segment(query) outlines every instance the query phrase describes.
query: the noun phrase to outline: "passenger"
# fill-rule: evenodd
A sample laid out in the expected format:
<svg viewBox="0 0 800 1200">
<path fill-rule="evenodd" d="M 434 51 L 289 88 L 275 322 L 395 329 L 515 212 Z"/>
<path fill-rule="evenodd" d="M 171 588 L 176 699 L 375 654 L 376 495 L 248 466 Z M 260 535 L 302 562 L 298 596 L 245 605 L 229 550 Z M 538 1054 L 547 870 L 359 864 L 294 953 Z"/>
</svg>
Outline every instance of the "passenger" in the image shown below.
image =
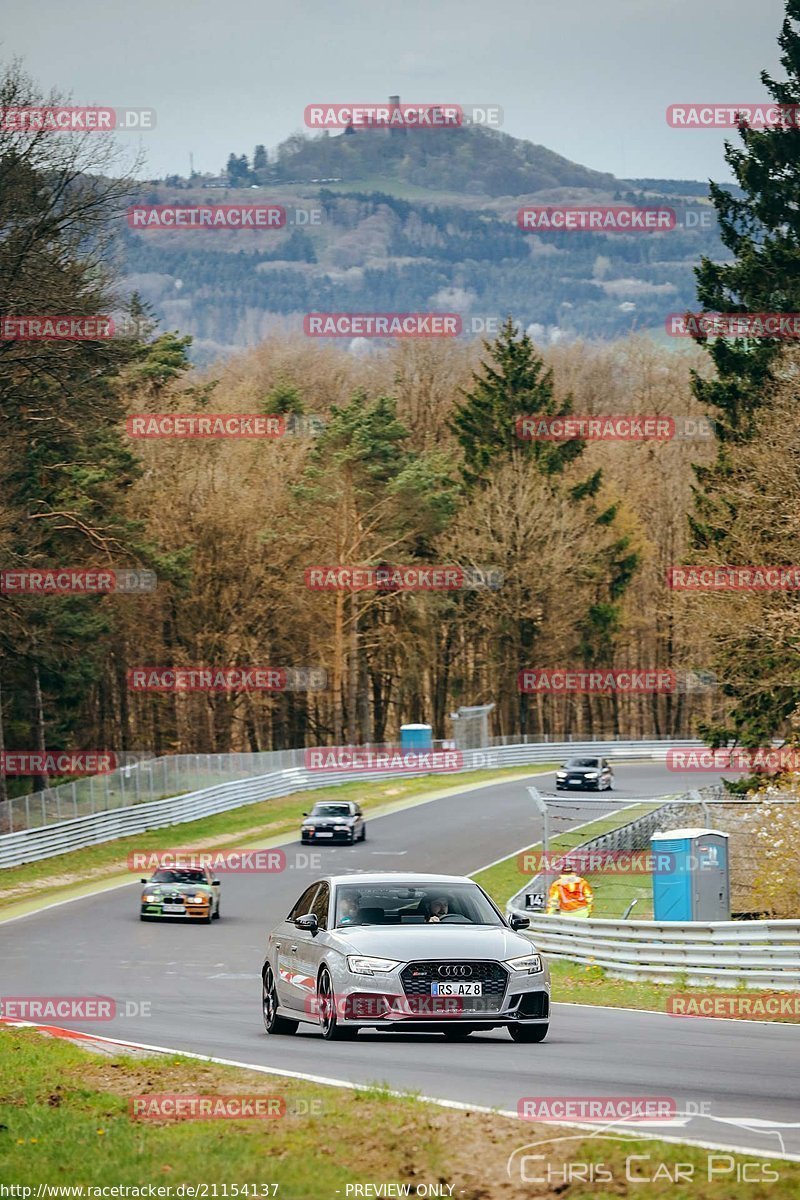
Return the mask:
<svg viewBox="0 0 800 1200">
<path fill-rule="evenodd" d="M 338 908 L 339 910 L 338 925 L 350 925 L 359 923 L 357 919 L 359 906 L 358 900 L 348 893 L 344 893 L 340 899 Z"/>
</svg>

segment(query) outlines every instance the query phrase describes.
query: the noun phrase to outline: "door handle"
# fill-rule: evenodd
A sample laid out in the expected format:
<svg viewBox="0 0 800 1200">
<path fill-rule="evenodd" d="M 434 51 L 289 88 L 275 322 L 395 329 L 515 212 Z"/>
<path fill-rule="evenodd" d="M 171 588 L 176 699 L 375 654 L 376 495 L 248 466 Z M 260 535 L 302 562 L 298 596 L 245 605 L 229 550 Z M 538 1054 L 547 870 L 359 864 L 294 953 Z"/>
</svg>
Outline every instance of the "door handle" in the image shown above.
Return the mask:
<svg viewBox="0 0 800 1200">
<path fill-rule="evenodd" d="M 291 946 L 290 948 L 292 952 L 296 952 L 298 948 L 296 944 Z"/>
</svg>

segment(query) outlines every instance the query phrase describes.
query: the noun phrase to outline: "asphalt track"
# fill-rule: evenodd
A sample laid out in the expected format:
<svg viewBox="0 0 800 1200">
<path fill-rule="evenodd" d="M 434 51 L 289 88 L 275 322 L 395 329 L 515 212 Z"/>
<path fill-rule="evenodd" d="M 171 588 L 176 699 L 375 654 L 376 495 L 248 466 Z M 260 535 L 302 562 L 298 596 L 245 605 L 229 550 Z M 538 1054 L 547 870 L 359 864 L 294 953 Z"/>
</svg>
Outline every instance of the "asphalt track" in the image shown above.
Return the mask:
<svg viewBox="0 0 800 1200">
<path fill-rule="evenodd" d="M 282 874 L 231 874 L 223 876 L 221 920 L 209 926 L 138 921 L 138 882 L 0 924 L 1 996 L 102 995 L 116 999 L 119 1013 L 113 1021 L 71 1023 L 81 1031 L 356 1083 L 380 1083 L 428 1096 L 515 1112 L 523 1096 L 654 1096 L 674 1098 L 680 1116 L 666 1124 L 645 1123 L 641 1131 L 735 1148 L 800 1156 L 800 1031 L 797 1026 L 671 1016 L 641 1011 L 557 1004 L 547 1040 L 539 1045 L 515 1044 L 503 1029 L 451 1044 L 438 1035 L 364 1032 L 352 1043 L 325 1043 L 310 1025 L 293 1037 L 267 1037 L 260 1020 L 260 972 L 267 930 L 282 917 L 309 881 L 320 873 L 384 869 L 468 874 L 537 840 L 542 833 L 523 782 L 515 779 L 437 800 L 367 821 L 368 841 L 353 847 L 321 847 L 322 869 L 303 866 L 306 847 L 286 842 L 287 868 Z M 714 782 L 708 772 L 675 774 L 657 763 L 618 765 L 617 788 L 607 807 L 571 800 L 573 825 L 615 809 L 614 801 L 666 794 Z M 542 791 L 552 790 L 553 776 L 537 777 Z"/>
</svg>

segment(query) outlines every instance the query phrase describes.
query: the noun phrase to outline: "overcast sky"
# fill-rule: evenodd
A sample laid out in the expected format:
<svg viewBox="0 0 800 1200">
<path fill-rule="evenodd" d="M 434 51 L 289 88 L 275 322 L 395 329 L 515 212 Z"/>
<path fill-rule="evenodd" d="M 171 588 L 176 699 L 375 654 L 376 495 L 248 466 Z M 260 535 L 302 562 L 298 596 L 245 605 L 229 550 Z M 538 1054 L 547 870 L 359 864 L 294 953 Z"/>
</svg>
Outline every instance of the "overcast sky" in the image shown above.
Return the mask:
<svg viewBox="0 0 800 1200">
<path fill-rule="evenodd" d="M 232 151 L 249 154 L 258 141 L 272 148 L 291 133 L 302 131 L 304 106 L 315 101 L 376 101 L 398 92 L 403 100 L 501 105 L 506 132 L 542 144 L 577 162 L 624 177 L 729 178 L 722 158 L 723 132 L 670 129 L 665 122 L 665 107 L 680 102 L 746 103 L 766 98 L 758 77 L 761 68 L 778 71 L 777 36 L 785 9 L 782 0 L 494 0 L 405 0 L 397 4 L 381 0 L 147 0 L 40 0 L 7 6 L 0 28 L 0 55 L 7 60 L 17 55 L 41 85 L 71 92 L 75 103 L 151 107 L 157 111 L 157 129 L 142 138 L 148 177 L 188 172 L 190 151 L 197 170 L 219 171 Z"/>
</svg>

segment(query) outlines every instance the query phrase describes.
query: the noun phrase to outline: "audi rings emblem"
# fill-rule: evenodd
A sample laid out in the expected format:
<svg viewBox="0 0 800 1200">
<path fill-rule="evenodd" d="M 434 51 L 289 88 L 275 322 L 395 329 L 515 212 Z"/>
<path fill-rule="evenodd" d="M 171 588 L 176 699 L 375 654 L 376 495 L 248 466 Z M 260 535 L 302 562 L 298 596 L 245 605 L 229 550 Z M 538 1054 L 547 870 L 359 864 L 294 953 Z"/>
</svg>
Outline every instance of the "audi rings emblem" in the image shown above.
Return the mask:
<svg viewBox="0 0 800 1200">
<path fill-rule="evenodd" d="M 464 978 L 472 976 L 473 972 L 472 966 L 468 964 L 448 964 L 439 966 L 438 971 L 439 976 L 445 978 Z"/>
</svg>

